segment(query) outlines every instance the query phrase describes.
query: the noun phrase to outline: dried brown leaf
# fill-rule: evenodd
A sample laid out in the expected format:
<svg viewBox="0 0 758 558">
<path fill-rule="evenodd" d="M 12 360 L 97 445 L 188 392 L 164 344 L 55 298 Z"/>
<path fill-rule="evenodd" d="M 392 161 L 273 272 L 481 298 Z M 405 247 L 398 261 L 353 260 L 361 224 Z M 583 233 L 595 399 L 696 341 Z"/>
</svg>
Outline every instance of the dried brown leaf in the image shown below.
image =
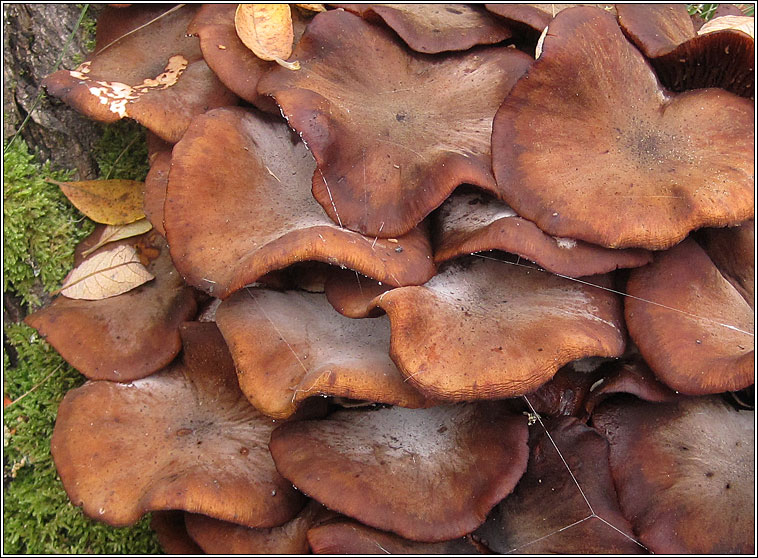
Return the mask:
<svg viewBox="0 0 758 558">
<path fill-rule="evenodd" d="M 304 10 L 314 12 L 322 12 L 326 11 L 324 4 L 295 4 L 295 6 Z"/>
<path fill-rule="evenodd" d="M 73 205 L 93 221 L 108 225 L 122 225 L 132 223 L 145 217 L 143 209 L 144 191 L 144 182 L 128 180 L 115 179 L 113 180 L 103 180 L 64 182 L 52 180 L 48 181 L 59 186 L 65 195 Z"/>
<path fill-rule="evenodd" d="M 117 245 L 112 247 L 106 248 L 83 262 L 68 274 L 59 292 L 69 298 L 91 300 L 100 300 L 121 294 L 137 287 L 155 277 L 141 264 L 136 249 L 130 245 Z"/>
<path fill-rule="evenodd" d="M 300 68 L 299 62 L 290 63 L 285 60 L 291 55 L 294 38 L 294 34 L 290 6 L 286 4 L 240 4 L 235 13 L 235 29 L 240 39 L 255 55 L 264 60 L 275 61 L 285 67 L 295 70 Z"/>
<path fill-rule="evenodd" d="M 109 225 L 104 228 L 96 244 L 90 248 L 82 252 L 82 256 L 86 257 L 105 244 L 132 237 L 148 232 L 152 229 L 152 224 L 146 219 L 142 219 L 125 225 Z"/>
</svg>

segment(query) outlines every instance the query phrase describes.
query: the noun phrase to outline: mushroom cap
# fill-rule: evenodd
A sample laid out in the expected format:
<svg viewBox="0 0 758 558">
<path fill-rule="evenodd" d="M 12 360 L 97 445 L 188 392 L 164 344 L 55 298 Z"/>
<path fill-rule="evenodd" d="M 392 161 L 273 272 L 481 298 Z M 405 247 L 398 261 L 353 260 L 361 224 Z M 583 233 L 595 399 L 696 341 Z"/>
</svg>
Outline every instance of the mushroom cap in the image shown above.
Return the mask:
<svg viewBox="0 0 758 558">
<path fill-rule="evenodd" d="M 144 212 L 146 217 L 157 231 L 165 238 L 166 234 L 163 221 L 164 207 L 172 154 L 170 147 L 169 149 L 157 152 L 152 159 L 150 165 L 150 169 L 145 179 L 145 189 L 143 205 Z"/>
<path fill-rule="evenodd" d="M 541 56 L 513 88 L 496 115 L 493 127 L 493 167 L 502 198 L 517 212 L 551 235 L 578 239 L 612 248 L 639 247 L 658 250 L 674 245 L 696 227 L 733 225 L 752 217 L 754 210 L 753 124 L 755 111 L 751 102 L 718 89 L 690 91 L 673 97 L 661 87 L 645 59 L 624 37 L 612 16 L 594 8 L 578 7 L 562 11 L 550 25 Z"/>
<path fill-rule="evenodd" d="M 468 537 L 434 543 L 426 543 L 405 539 L 395 534 L 378 530 L 341 516 L 333 520 L 312 527 L 307 534 L 309 544 L 314 554 L 331 554 L 354 555 L 386 553 L 384 554 L 395 554 L 430 555 L 432 554 L 453 555 L 463 554 L 469 555 L 482 553 L 481 549 Z"/>
<path fill-rule="evenodd" d="M 690 238 L 675 247 L 656 255 L 654 264 L 631 271 L 626 291 L 630 296 L 625 299 L 625 316 L 630 335 L 645 360 L 659 379 L 671 388 L 686 394 L 699 395 L 742 389 L 754 383 L 754 312 L 735 288 L 723 276 L 701 248 Z"/>
<path fill-rule="evenodd" d="M 189 283 L 219 298 L 224 298 L 267 273 L 300 261 L 314 260 L 350 268 L 393 285 L 421 284 L 435 273 L 429 240 L 419 228 L 393 242 L 363 236 L 334 225 L 311 196 L 308 185 L 315 165 L 305 145 L 295 140 L 286 125 L 278 119 L 236 108 L 222 108 L 197 117 L 183 139 L 174 148 L 164 213 L 164 222 L 173 258 L 178 269 Z"/>
<path fill-rule="evenodd" d="M 703 229 L 697 232 L 697 240 L 724 277 L 732 284 L 753 310 L 755 306 L 755 244 L 754 219 L 735 227 L 712 229 Z"/>
<path fill-rule="evenodd" d="M 713 87 L 719 87 L 746 98 L 753 98 L 755 77 L 754 40 L 747 34 L 731 28 L 698 35 L 684 4 L 619 4 L 618 9 L 618 21 L 624 32 L 651 62 L 663 84 L 673 91 Z"/>
<path fill-rule="evenodd" d="M 441 207 L 437 215 L 438 231 L 435 244 L 435 263 L 439 264 L 463 255 L 492 250 L 500 250 L 518 255 L 536 263 L 551 272 L 576 277 L 606 273 L 619 268 L 639 267 L 652 261 L 652 256 L 648 251 L 637 249 L 615 250 L 568 238 L 553 237 L 543 232 L 533 223 L 520 217 L 505 203 L 479 193 L 454 193 Z"/>
<path fill-rule="evenodd" d="M 396 32 L 409 47 L 418 52 L 431 54 L 449 51 L 463 51 L 480 44 L 495 44 L 511 37 L 511 33 L 505 26 L 479 7 L 462 4 L 424 4 L 341 4 L 335 5 L 367 19 L 380 19 Z"/>
<path fill-rule="evenodd" d="M 234 17 L 237 4 L 204 4 L 199 9 L 187 28 L 187 33 L 199 36 L 203 58 L 225 86 L 241 98 L 253 104 L 258 98 L 257 88 L 258 80 L 271 66 L 271 62 L 262 60 L 243 44 L 235 30 Z"/>
<path fill-rule="evenodd" d="M 32 327 L 63 356 L 65 360 L 89 379 L 125 382 L 148 376 L 169 364 L 181 350 L 180 325 L 195 315 L 197 307 L 194 291 L 185 285 L 172 263 L 165 242 L 156 232 L 149 233 L 119 241 L 115 244 L 136 246 L 160 252 L 148 266 L 155 279 L 120 295 L 100 300 L 87 300 L 71 299 L 60 295 L 48 306 L 26 317 L 25 322 Z M 101 231 L 100 227 L 78 247 L 79 253 L 98 238 Z"/>
<path fill-rule="evenodd" d="M 278 470 L 302 491 L 330 508 L 378 529 L 391 531 L 411 540 L 430 542 L 453 539 L 469 533 L 484 521 L 489 510 L 511 492 L 526 467 L 528 450 L 526 418 L 521 414 L 513 414 L 502 401 L 411 410 L 396 407 L 365 411 L 338 411 L 323 420 L 284 424 L 272 434 L 270 449 Z"/>
<path fill-rule="evenodd" d="M 216 321 L 227 342 L 236 366 L 240 388 L 259 411 L 276 418 L 286 418 L 292 415 L 303 400 L 315 396 L 333 396 L 412 407 L 424 406 L 427 402 L 423 396 L 406 383 L 389 356 L 390 326 L 387 316 L 366 320 L 356 320 L 345 317 L 334 311 L 324 295 L 292 291 L 283 293 L 261 289 L 243 289 L 225 300 L 217 310 Z"/>
<path fill-rule="evenodd" d="M 530 440 L 530 457 L 526 472 L 513 492 L 498 505 L 475 534 L 484 544 L 497 553 L 556 554 L 641 554 L 644 548 L 634 541 L 630 524 L 621 513 L 608 462 L 609 449 L 607 441 L 593 429 L 570 416 L 546 421 L 546 429 L 534 428 Z"/>
<path fill-rule="evenodd" d="M 569 280 L 538 270 L 480 258 L 468 258 L 454 262 L 423 286 L 393 289 L 375 299 L 375 304 L 383 308 L 390 317 L 392 332 L 390 354 L 409 383 L 428 397 L 445 401 L 504 398 L 528 393 L 546 382 L 566 363 L 587 356 L 617 357 L 623 353 L 625 342 L 620 300 L 605 288 L 609 283 L 609 276 L 592 277 L 601 287 Z"/>
<path fill-rule="evenodd" d="M 324 292 L 328 301 L 338 313 L 350 318 L 360 318 L 375 317 L 384 314 L 384 310 L 373 305 L 374 298 L 393 288 L 389 286 L 347 270 L 336 270 L 328 276 L 324 286 Z"/>
<path fill-rule="evenodd" d="M 434 57 L 407 51 L 393 39 L 391 32 L 340 9 L 316 15 L 292 55 L 302 66 L 297 72 L 277 67 L 261 79 L 258 92 L 274 96 L 291 126 L 298 131 L 317 161 L 318 170 L 313 177 L 313 194 L 333 220 L 369 236 L 390 237 L 407 233 L 463 182 L 494 191 L 490 152 L 491 120 L 506 93 L 532 62 L 530 57 L 513 49 L 490 47 L 465 53 Z"/>
<path fill-rule="evenodd" d="M 72 71 L 60 70 L 42 81 L 49 92 L 89 117 L 102 122 L 113 122 L 127 116 L 136 120 L 165 140 L 173 143 L 179 139 L 186 129 L 192 116 L 214 107 L 236 104 L 236 97 L 223 86 L 203 60 L 197 39 L 186 36 L 187 26 L 198 7 L 185 5 L 169 9 L 165 5 L 153 6 L 140 5 L 122 9 L 106 8 L 99 19 L 96 49 L 93 57 Z"/>
<path fill-rule="evenodd" d="M 197 514 L 186 513 L 184 518 L 187 534 L 208 554 L 222 555 L 249 554 L 275 555 L 280 554 L 306 554 L 310 551 L 306 535 L 322 506 L 311 500 L 296 517 L 280 526 L 266 529 L 251 528 Z"/>
<path fill-rule="evenodd" d="M 754 411 L 734 411 L 718 397 L 700 397 L 683 400 L 677 403 L 649 403 L 641 401 L 610 400 L 600 405 L 593 413 L 594 424 L 610 441 L 610 464 L 621 507 L 643 544 L 656 554 L 753 554 L 755 526 Z"/>
<path fill-rule="evenodd" d="M 177 510 L 172 510 L 168 511 L 157 511 L 152 513 L 150 524 L 151 529 L 155 532 L 156 537 L 165 554 L 192 555 L 200 555 L 205 553 L 203 551 L 188 534 L 185 525 L 185 513 Z"/>
<path fill-rule="evenodd" d="M 107 382 L 89 382 L 67 393 L 60 406 L 51 444 L 53 459 L 69 498 L 89 516 L 114 526 L 131 525 L 148 511 L 177 509 L 199 513 L 249 526 L 266 527 L 280 525 L 293 517 L 303 506 L 304 498 L 275 471 L 267 446 L 275 422 L 256 411 L 239 390 L 232 360 L 214 323 L 189 322 L 182 327 L 184 351 L 182 360 L 152 376 L 126 384 Z"/>
<path fill-rule="evenodd" d="M 573 7 L 583 5 L 596 6 L 607 11 L 615 12 L 615 6 L 611 4 L 529 4 L 498 3 L 494 4 L 485 4 L 486 9 L 492 13 L 502 18 L 516 31 L 535 41 L 554 17 L 562 10 Z"/>
</svg>

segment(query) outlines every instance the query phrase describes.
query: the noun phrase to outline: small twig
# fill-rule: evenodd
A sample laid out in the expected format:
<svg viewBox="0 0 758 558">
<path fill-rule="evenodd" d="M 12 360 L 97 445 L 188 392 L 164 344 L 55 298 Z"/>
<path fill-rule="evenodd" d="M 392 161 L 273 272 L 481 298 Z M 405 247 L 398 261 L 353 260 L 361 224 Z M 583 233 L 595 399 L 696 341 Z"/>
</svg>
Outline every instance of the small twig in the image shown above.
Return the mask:
<svg viewBox="0 0 758 558">
<path fill-rule="evenodd" d="M 57 367 L 50 372 L 47 376 L 31 388 L 25 393 L 20 396 L 8 404 L 5 408 L 6 410 L 21 400 L 34 391 L 47 381 L 55 373 L 64 365 L 61 362 Z"/>
<path fill-rule="evenodd" d="M 103 179 L 108 180 L 116 167 L 116 166 L 120 160 L 136 141 L 141 137 L 138 133 L 123 149 L 119 154 L 106 174 L 105 178 Z"/>
</svg>

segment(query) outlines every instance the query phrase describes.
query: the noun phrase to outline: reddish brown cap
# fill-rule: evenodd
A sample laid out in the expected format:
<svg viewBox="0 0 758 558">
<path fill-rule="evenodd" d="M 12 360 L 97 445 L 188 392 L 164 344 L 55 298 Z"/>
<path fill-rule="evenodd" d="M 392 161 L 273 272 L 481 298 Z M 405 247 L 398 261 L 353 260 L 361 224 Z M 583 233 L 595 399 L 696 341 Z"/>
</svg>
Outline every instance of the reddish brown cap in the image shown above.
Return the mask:
<svg viewBox="0 0 758 558">
<path fill-rule="evenodd" d="M 286 424 L 274 431 L 269 446 L 278 470 L 301 490 L 330 508 L 378 529 L 391 531 L 412 540 L 433 542 L 461 537 L 481 524 L 492 507 L 509 494 L 525 470 L 528 452 L 526 419 L 523 415 L 513 414 L 502 401 L 437 407 L 413 410 L 396 407 L 373 410 L 337 411 L 326 419 Z"/>
<path fill-rule="evenodd" d="M 184 351 L 182 361 L 150 377 L 127 384 L 108 382 L 90 382 L 67 393 L 60 406 L 51 445 L 55 465 L 70 499 L 90 517 L 115 526 L 131 525 L 148 511 L 177 509 L 199 513 L 249 526 L 266 527 L 280 525 L 293 517 L 303 507 L 304 499 L 276 470 L 266 447 L 275 422 L 255 410 L 239 390 L 233 364 L 220 333 L 213 323 L 189 322 L 182 327 Z"/>
<path fill-rule="evenodd" d="M 241 389 L 258 410 L 275 418 L 286 418 L 292 415 L 303 400 L 315 396 L 333 396 L 412 407 L 424 406 L 427 402 L 423 396 L 406 383 L 389 356 L 390 326 L 388 317 L 360 320 L 347 318 L 335 312 L 324 295 L 290 291 L 283 293 L 268 290 L 247 288 L 236 293 L 221 304 L 216 313 L 216 320 L 228 344 L 236 365 Z"/>
<path fill-rule="evenodd" d="M 248 48 L 243 44 L 236 32 L 234 21 L 237 4 L 203 4 L 188 27 L 187 32 L 199 37 L 203 58 L 224 85 L 241 98 L 255 104 L 258 100 L 257 85 L 260 78 L 274 63 L 260 59 Z"/>
<path fill-rule="evenodd" d="M 202 59 L 197 39 L 186 36 L 186 28 L 198 7 L 184 4 L 176 7 L 138 5 L 122 9 L 106 8 L 98 20 L 97 44 L 93 57 L 72 71 L 61 70 L 46 78 L 43 83 L 49 92 L 89 117 L 102 122 L 114 122 L 124 117 L 133 118 L 167 141 L 176 143 L 186 129 L 192 116 L 214 107 L 236 104 L 236 97 L 221 84 Z"/>
<path fill-rule="evenodd" d="M 336 270 L 328 276 L 324 286 L 324 291 L 327 299 L 337 312 L 349 318 L 359 318 L 374 317 L 384 314 L 384 310 L 373 305 L 373 299 L 391 289 L 392 287 L 347 270 Z"/>
<path fill-rule="evenodd" d="M 508 29 L 480 7 L 463 4 L 338 4 L 334 6 L 343 8 L 366 19 L 381 19 L 401 37 L 409 47 L 416 51 L 429 54 L 450 51 L 466 50 L 476 45 L 497 43 L 509 38 L 511 34 Z"/>
<path fill-rule="evenodd" d="M 658 404 L 625 400 L 602 403 L 593 414 L 594 425 L 609 439 L 611 469 L 624 515 L 629 518 L 642 543 L 655 554 L 753 554 L 755 526 L 754 505 L 755 456 L 754 443 L 754 412 L 736 411 L 717 397 L 698 397 L 672 403 Z"/>
<path fill-rule="evenodd" d="M 454 193 L 441 207 L 437 216 L 437 232 L 435 246 L 435 260 L 437 264 L 463 255 L 492 250 L 500 250 L 515 254 L 537 263 L 542 267 L 555 273 L 576 277 L 610 272 L 618 268 L 638 267 L 653 261 L 649 251 L 636 249 L 617 250 L 605 248 L 569 238 L 558 238 L 546 234 L 533 223 L 520 217 L 506 204 L 483 194 L 475 193 L 458 194 Z"/>
<path fill-rule="evenodd" d="M 392 285 L 421 284 L 434 274 L 430 244 L 425 234 L 419 229 L 392 241 L 365 237 L 337 226 L 326 215 L 310 194 L 308 185 L 316 165 L 305 145 L 294 138 L 285 124 L 277 119 L 234 108 L 224 108 L 197 117 L 183 139 L 174 149 L 164 214 L 164 222 L 173 258 L 177 267 L 189 283 L 221 299 L 270 272 L 303 260 L 314 260 L 350 268 Z"/>
<path fill-rule="evenodd" d="M 636 49 L 625 39 L 613 16 L 595 8 L 579 7 L 562 11 L 551 23 L 541 56 L 513 88 L 496 115 L 493 127 L 493 167 L 502 197 L 518 213 L 551 235 L 578 239 L 612 248 L 640 247 L 654 250 L 671 247 L 697 227 L 736 224 L 754 216 L 753 114 L 753 103 L 719 89 L 690 91 L 673 97 L 661 87 L 654 72 Z"/>
<path fill-rule="evenodd" d="M 155 231 L 140 236 L 118 241 L 118 244 L 136 246 L 144 252 L 152 252 L 155 256 L 147 268 L 156 278 L 121 295 L 99 300 L 80 300 L 59 296 L 48 306 L 28 316 L 25 321 L 34 328 L 75 368 L 91 380 L 129 381 L 147 376 L 169 364 L 181 349 L 179 329 L 181 323 L 193 317 L 198 309 L 193 290 L 186 286 L 172 264 L 164 241 Z M 79 251 L 99 238 L 101 226 L 79 246 Z"/>
<path fill-rule="evenodd" d="M 169 173 L 172 154 L 170 147 L 168 150 L 160 151 L 156 153 L 152 159 L 150 169 L 145 180 L 145 190 L 143 206 L 144 212 L 146 217 L 157 231 L 164 237 L 166 234 L 163 222 L 164 207 Z"/>
<path fill-rule="evenodd" d="M 185 527 L 184 512 L 172 510 L 173 511 L 157 511 L 152 513 L 150 527 L 155 533 L 159 543 L 165 554 L 180 555 L 201 555 L 205 553 L 190 537 Z"/>
<path fill-rule="evenodd" d="M 349 228 L 371 236 L 390 237 L 409 232 L 459 185 L 467 182 L 492 191 L 495 186 L 491 171 L 490 142 L 491 120 L 504 96 L 531 63 L 531 57 L 512 49 L 490 47 L 469 53 L 432 57 L 410 52 L 397 43 L 390 31 L 344 11 L 336 10 L 317 14 L 291 56 L 302 64 L 298 72 L 277 67 L 260 79 L 259 92 L 274 96 L 291 126 L 299 132 L 316 159 L 319 170 L 313 177 L 313 194 L 331 218 Z"/>
<path fill-rule="evenodd" d="M 351 555 L 374 554 L 403 554 L 426 555 L 434 554 L 449 555 L 465 554 L 469 555 L 482 553 L 480 546 L 473 542 L 470 537 L 466 537 L 435 543 L 426 543 L 408 540 L 392 533 L 372 528 L 355 521 L 342 517 L 313 527 L 307 533 L 309 543 L 314 554 L 340 554 Z"/>
<path fill-rule="evenodd" d="M 632 271 L 629 278 L 625 303 L 626 322 L 631 336 L 646 361 L 659 379 L 672 388 L 686 394 L 698 395 L 742 389 L 754 383 L 754 312 L 739 293 L 721 274 L 703 250 L 690 238 L 666 252 L 658 253 L 653 264 Z"/>
<path fill-rule="evenodd" d="M 497 553 L 538 554 L 640 554 L 645 549 L 634 540 L 631 526 L 621 513 L 608 462 L 609 450 L 607 441 L 593 429 L 569 416 L 545 422 L 549 437 L 541 426 L 532 426 L 530 441 L 531 451 L 527 470 L 512 494 L 506 498 L 493 510 L 488 519 L 475 533 L 481 542 Z"/>
<path fill-rule="evenodd" d="M 695 238 L 722 274 L 742 296 L 751 308 L 755 308 L 755 245 L 754 220 L 751 220 L 739 226 L 715 229 L 703 229 L 696 234 Z"/>
<path fill-rule="evenodd" d="M 567 362 L 589 356 L 617 357 L 623 353 L 625 342 L 621 305 L 616 295 L 603 289 L 610 284 L 608 275 L 592 277 L 601 288 L 555 276 L 543 271 L 481 258 L 466 258 L 454 262 L 423 286 L 393 289 L 375 299 L 375 303 L 386 311 L 391 320 L 392 334 L 390 354 L 411 385 L 431 398 L 448 401 L 503 398 L 528 393 L 546 382 Z"/>
<path fill-rule="evenodd" d="M 624 32 L 650 60 L 664 85 L 674 91 L 713 87 L 718 87 L 747 98 L 752 98 L 754 93 L 754 39 L 748 35 L 734 29 L 726 29 L 701 35 L 696 33 L 685 4 L 619 4 L 617 8 L 619 23 Z"/>
<path fill-rule="evenodd" d="M 297 516 L 281 526 L 265 529 L 247 527 L 197 514 L 186 513 L 184 519 L 187 532 L 206 553 L 218 555 L 253 554 L 275 555 L 280 554 L 306 554 L 310 551 L 306 535 L 322 505 L 311 500 Z"/>
</svg>

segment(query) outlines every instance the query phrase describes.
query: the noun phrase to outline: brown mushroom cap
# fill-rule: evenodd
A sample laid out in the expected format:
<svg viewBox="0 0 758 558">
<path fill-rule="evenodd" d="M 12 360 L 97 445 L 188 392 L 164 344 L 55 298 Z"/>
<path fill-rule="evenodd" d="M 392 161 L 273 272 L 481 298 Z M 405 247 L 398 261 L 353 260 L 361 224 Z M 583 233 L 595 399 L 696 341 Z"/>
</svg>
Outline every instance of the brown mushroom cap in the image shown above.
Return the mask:
<svg viewBox="0 0 758 558">
<path fill-rule="evenodd" d="M 276 418 L 286 418 L 292 415 L 303 400 L 318 395 L 343 397 L 415 408 L 426 405 L 426 399 L 406 382 L 389 356 L 390 326 L 387 316 L 365 320 L 356 320 L 345 317 L 334 311 L 324 295 L 290 291 L 283 293 L 261 289 L 243 289 L 225 300 L 217 310 L 216 321 L 228 344 L 236 365 L 240 388 L 259 411 Z"/>
<path fill-rule="evenodd" d="M 176 143 L 186 129 L 192 116 L 214 107 L 236 104 L 236 97 L 221 84 L 202 59 L 197 39 L 186 36 L 187 26 L 198 7 L 185 5 L 173 8 L 140 5 L 116 10 L 107 7 L 99 19 L 96 49 L 93 57 L 72 71 L 61 70 L 47 77 L 43 82 L 49 93 L 57 97 L 86 115 L 102 122 L 113 122 L 127 116 L 136 120 L 167 141 Z"/>
<path fill-rule="evenodd" d="M 298 515 L 283 525 L 267 529 L 251 528 L 197 514 L 186 513 L 184 519 L 187 533 L 206 553 L 218 555 L 253 554 L 275 555 L 280 554 L 306 554 L 310 551 L 306 535 L 317 514 L 323 507 L 312 500 Z"/>
<path fill-rule="evenodd" d="M 164 237 L 166 234 L 163 222 L 163 218 L 165 199 L 172 154 L 171 149 L 157 152 L 152 159 L 149 171 L 145 179 L 145 190 L 143 206 L 144 212 L 146 217 L 157 231 Z"/>
<path fill-rule="evenodd" d="M 337 312 L 349 318 L 361 318 L 374 317 L 384 314 L 384 310 L 373 305 L 374 298 L 393 288 L 389 286 L 347 270 L 336 270 L 328 276 L 324 285 L 324 292 L 327 299 Z"/>
<path fill-rule="evenodd" d="M 570 417 L 546 421 L 547 431 L 539 427 L 533 427 L 530 443 L 531 449 L 527 470 L 512 494 L 501 502 L 475 534 L 484 544 L 497 553 L 557 554 L 639 554 L 645 549 L 633 540 L 631 526 L 621 513 L 608 462 L 609 449 L 607 441 L 593 429 Z"/>
<path fill-rule="evenodd" d="M 638 401 L 603 402 L 593 414 L 594 425 L 609 439 L 611 469 L 623 512 L 631 521 L 640 540 L 654 553 L 673 554 L 753 554 L 755 526 L 754 412 L 735 411 L 717 397 L 699 397 L 672 403 L 655 404 Z"/>
<path fill-rule="evenodd" d="M 626 291 L 630 296 L 625 299 L 626 322 L 631 336 L 643 357 L 659 379 L 672 388 L 686 394 L 699 395 L 742 389 L 752 384 L 754 380 L 754 313 L 738 291 L 724 278 L 705 253 L 693 240 L 688 239 L 677 246 L 656 256 L 654 264 L 631 271 Z"/>
<path fill-rule="evenodd" d="M 618 268 L 638 267 L 651 262 L 652 256 L 648 251 L 636 249 L 618 250 L 609 249 L 568 238 L 558 238 L 546 234 L 533 223 L 520 217 L 505 203 L 479 193 L 452 194 L 441 207 L 437 216 L 438 229 L 434 259 L 437 264 L 463 255 L 492 250 L 500 250 L 515 254 L 535 262 L 551 272 L 576 277 L 610 272 Z"/>
<path fill-rule="evenodd" d="M 272 433 L 270 449 L 278 470 L 301 490 L 330 508 L 378 529 L 391 531 L 411 540 L 432 542 L 461 537 L 481 524 L 492 507 L 510 493 L 525 469 L 528 454 L 526 421 L 523 415 L 512 414 L 502 401 L 437 407 L 413 410 L 396 407 L 373 410 L 337 411 L 326 419 L 285 424 Z"/>
<path fill-rule="evenodd" d="M 425 4 L 339 4 L 335 5 L 367 19 L 379 18 L 397 33 L 409 47 L 418 52 L 430 54 L 451 51 L 466 50 L 476 45 L 497 43 L 509 38 L 511 34 L 509 30 L 481 8 L 464 4 Z"/>
<path fill-rule="evenodd" d="M 390 318 L 392 327 L 391 356 L 411 384 L 430 398 L 448 401 L 503 398 L 528 393 L 546 382 L 567 362 L 589 356 L 617 357 L 623 353 L 625 342 L 620 302 L 614 294 L 603 289 L 566 279 L 538 270 L 480 258 L 469 258 L 454 262 L 423 286 L 393 289 L 375 299 L 375 303 L 386 311 Z M 602 287 L 609 285 L 609 276 L 596 276 L 592 278 Z"/>
<path fill-rule="evenodd" d="M 611 248 L 638 247 L 661 249 L 673 246 L 695 228 L 739 223 L 753 216 L 754 195 L 753 136 L 754 109 L 751 102 L 718 89 L 692 91 L 672 97 L 663 89 L 640 53 L 625 39 L 612 16 L 594 8 L 580 7 L 562 11 L 550 25 L 541 56 L 512 90 L 497 113 L 493 127 L 493 167 L 502 196 L 513 209 L 551 235 L 580 239 Z"/>
<path fill-rule="evenodd" d="M 339 9 L 316 15 L 291 57 L 302 64 L 298 72 L 277 67 L 260 80 L 259 92 L 274 96 L 291 126 L 299 132 L 316 159 L 319 171 L 313 175 L 313 194 L 334 221 L 370 236 L 390 237 L 407 233 L 438 205 L 459 185 L 466 182 L 493 191 L 495 186 L 491 171 L 490 145 L 491 119 L 506 93 L 531 63 L 531 57 L 515 50 L 493 47 L 466 53 L 435 57 L 409 52 L 394 40 L 390 31 Z"/>
<path fill-rule="evenodd" d="M 100 300 L 79 300 L 59 296 L 48 306 L 28 316 L 24 322 L 36 329 L 71 365 L 91 380 L 105 380 L 126 382 L 147 376 L 169 364 L 181 349 L 179 326 L 194 316 L 197 310 L 195 295 L 184 283 L 171 262 L 165 242 L 157 233 L 153 232 L 117 242 L 123 245 L 132 245 L 160 252 L 148 266 L 155 279 L 120 295 Z M 80 245 L 79 250 L 93 243 L 100 236 L 100 227 Z"/>
<path fill-rule="evenodd" d="M 429 241 L 419 229 L 392 241 L 366 237 L 336 226 L 313 199 L 308 188 L 315 165 L 304 144 L 295 141 L 284 123 L 269 117 L 234 108 L 224 108 L 197 117 L 181 142 L 174 148 L 164 213 L 164 224 L 175 264 L 188 282 L 221 299 L 267 273 L 299 261 L 312 260 L 348 267 L 392 285 L 421 284 L 434 274 Z"/>
<path fill-rule="evenodd" d="M 462 554 L 469 555 L 482 553 L 480 546 L 473 542 L 469 536 L 452 540 L 434 543 L 426 543 L 405 539 L 395 534 L 375 529 L 343 517 L 335 519 L 312 527 L 307 534 L 309 544 L 314 554 L 333 554 L 351 555 L 374 554 L 403 554 L 426 555 L 434 554 L 449 555 L 455 555 Z"/>
<path fill-rule="evenodd" d="M 175 510 L 169 511 L 157 511 L 152 513 L 150 527 L 155 533 L 158 541 L 165 554 L 182 555 L 203 555 L 203 551 L 188 534 L 185 525 L 184 512 Z"/>
<path fill-rule="evenodd" d="M 504 19 L 515 32 L 535 41 L 554 17 L 561 11 L 568 8 L 583 5 L 596 6 L 607 11 L 615 12 L 614 4 L 529 4 L 498 3 L 494 4 L 485 4 L 486 9 L 492 13 Z"/>
<path fill-rule="evenodd" d="M 752 98 L 754 93 L 754 41 L 749 35 L 732 29 L 726 29 L 701 35 L 697 34 L 685 4 L 619 4 L 618 9 L 618 21 L 624 32 L 637 47 L 649 58 L 663 84 L 674 92 L 700 88 L 718 87 L 747 98 Z"/>
<path fill-rule="evenodd" d="M 697 240 L 724 277 L 730 282 L 752 308 L 755 308 L 755 243 L 754 220 L 750 220 L 740 226 L 716 229 L 703 229 L 697 233 Z"/>
<path fill-rule="evenodd" d="M 274 422 L 254 409 L 239 390 L 233 364 L 222 338 L 214 324 L 194 322 L 183 325 L 184 352 L 182 361 L 153 376 L 130 383 L 90 382 L 67 393 L 60 406 L 51 445 L 55 465 L 70 499 L 90 517 L 115 526 L 132 525 L 147 511 L 176 509 L 194 512 L 254 527 L 268 527 L 280 525 L 294 516 L 303 506 L 305 500 L 276 471 L 267 446 Z"/>
</svg>

